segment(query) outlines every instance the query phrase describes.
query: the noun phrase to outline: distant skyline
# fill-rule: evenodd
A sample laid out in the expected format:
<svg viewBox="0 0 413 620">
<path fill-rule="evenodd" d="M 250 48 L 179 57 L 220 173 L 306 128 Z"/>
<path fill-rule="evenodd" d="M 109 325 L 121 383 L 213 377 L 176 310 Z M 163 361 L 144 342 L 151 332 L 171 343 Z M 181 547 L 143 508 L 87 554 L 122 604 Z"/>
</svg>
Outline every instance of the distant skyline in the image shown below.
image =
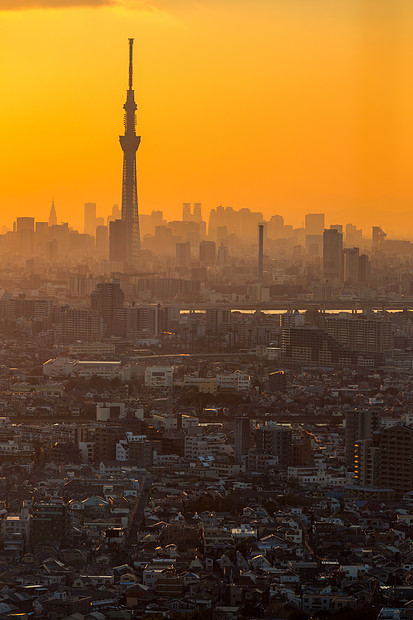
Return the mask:
<svg viewBox="0 0 413 620">
<path fill-rule="evenodd" d="M 182 202 L 203 202 L 204 217 L 219 205 L 262 211 L 267 220 L 272 214 L 284 215 L 286 223 L 301 226 L 306 212 L 326 212 L 328 223 L 354 223 L 366 230 L 372 225 L 381 225 L 388 233 L 412 237 L 413 171 L 413 6 L 409 0 L 348 0 L 339 3 L 328 0 L 147 0 L 0 0 L 1 25 L 0 52 L 4 94 L 0 101 L 2 124 L 0 224 L 10 226 L 16 217 L 30 215 L 46 222 L 54 196 L 58 218 L 82 230 L 84 202 L 96 202 L 98 215 L 108 216 L 114 203 L 121 203 L 122 155 L 118 142 L 123 120 L 122 109 L 127 81 L 127 38 L 135 37 L 135 91 L 139 134 L 143 140 L 137 158 L 140 213 L 162 210 L 168 220 L 181 218 Z"/>
</svg>

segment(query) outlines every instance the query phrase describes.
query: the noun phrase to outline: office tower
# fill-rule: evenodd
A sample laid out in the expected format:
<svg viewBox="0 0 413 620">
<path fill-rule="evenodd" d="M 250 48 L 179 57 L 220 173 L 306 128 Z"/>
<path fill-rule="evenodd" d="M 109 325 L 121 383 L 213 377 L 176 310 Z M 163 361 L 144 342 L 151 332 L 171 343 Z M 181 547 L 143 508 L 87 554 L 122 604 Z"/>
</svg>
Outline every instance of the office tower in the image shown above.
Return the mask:
<svg viewBox="0 0 413 620">
<path fill-rule="evenodd" d="M 279 392 L 284 393 L 286 392 L 286 375 L 284 371 L 277 371 L 269 374 L 269 390 L 271 393 L 275 393 Z"/>
<path fill-rule="evenodd" d="M 137 189 L 136 153 L 140 143 L 141 137 L 136 135 L 136 112 L 137 108 L 134 97 L 133 82 L 133 39 L 129 39 L 129 87 L 127 93 L 127 98 L 124 108 L 125 112 L 124 119 L 124 135 L 120 136 L 120 143 L 124 154 L 123 167 L 122 196 L 122 209 L 121 218 L 124 225 L 124 260 L 128 270 L 136 271 L 139 267 L 140 251 L 140 238 Z"/>
<path fill-rule="evenodd" d="M 89 309 L 64 306 L 57 310 L 57 325 L 55 331 L 56 340 L 63 343 L 72 343 L 77 341 L 90 342 L 101 342 L 103 334 L 103 319 L 97 312 Z"/>
<path fill-rule="evenodd" d="M 112 221 L 121 219 L 121 211 L 118 204 L 114 204 L 112 208 L 111 214 L 107 218 L 107 226 L 109 227 L 110 222 Z"/>
<path fill-rule="evenodd" d="M 193 206 L 193 220 L 198 223 L 202 222 L 202 203 L 194 203 Z"/>
<path fill-rule="evenodd" d="M 364 254 L 363 254 L 359 256 L 359 265 L 358 269 L 359 279 L 360 282 L 367 282 L 370 278 L 370 260 L 368 256 Z"/>
<path fill-rule="evenodd" d="M 386 318 L 372 315 L 341 313 L 337 315 L 324 315 L 321 320 L 321 324 L 325 333 L 347 350 L 363 353 L 382 353 L 392 348 L 393 341 L 392 334 L 392 323 Z"/>
<path fill-rule="evenodd" d="M 284 218 L 279 215 L 273 215 L 270 219 L 267 226 L 267 232 L 268 238 L 274 240 L 278 239 L 282 236 L 284 227 Z"/>
<path fill-rule="evenodd" d="M 124 307 L 124 294 L 118 281 L 102 283 L 97 284 L 96 290 L 91 293 L 91 309 L 95 311 L 103 318 L 107 331 L 112 332 L 117 310 Z"/>
<path fill-rule="evenodd" d="M 34 231 L 34 218 L 30 217 L 17 217 L 16 222 L 16 229 L 17 233 L 25 232 L 29 232 L 33 233 Z"/>
<path fill-rule="evenodd" d="M 290 426 L 275 425 L 263 425 L 257 428 L 255 433 L 256 443 L 256 450 L 258 454 L 266 454 L 272 456 L 278 457 L 278 465 L 281 467 L 288 467 L 291 459 L 291 448 L 292 432 Z"/>
<path fill-rule="evenodd" d="M 320 257 L 322 255 L 323 243 L 323 235 L 306 235 L 305 239 L 306 247 L 306 251 L 308 255 L 316 257 Z"/>
<path fill-rule="evenodd" d="M 66 544 L 69 524 L 69 520 L 66 506 L 63 500 L 57 498 L 47 502 L 37 502 L 33 505 L 32 526 L 32 536 L 31 541 L 34 546 L 41 545 L 53 545 L 58 549 Z"/>
<path fill-rule="evenodd" d="M 234 421 L 234 452 L 235 460 L 238 464 L 242 462 L 242 457 L 248 454 L 249 445 L 250 441 L 250 422 L 249 418 L 245 417 L 236 417 Z"/>
<path fill-rule="evenodd" d="M 122 261 L 124 256 L 124 222 L 119 219 L 109 222 L 109 261 Z"/>
<path fill-rule="evenodd" d="M 374 433 L 380 430 L 381 421 L 379 412 L 370 410 L 354 410 L 346 412 L 345 425 L 345 459 L 347 468 L 351 471 L 354 471 L 356 450 L 355 446 L 362 440 L 371 440 Z"/>
<path fill-rule="evenodd" d="M 359 247 L 349 248 L 344 249 L 344 281 L 354 283 L 358 282 L 359 278 Z"/>
<path fill-rule="evenodd" d="M 199 245 L 199 257 L 201 266 L 210 266 L 215 264 L 216 256 L 216 245 L 214 241 L 201 241 Z"/>
<path fill-rule="evenodd" d="M 191 203 L 183 203 L 182 208 L 183 206 L 182 213 L 182 221 L 190 221 L 191 219 Z"/>
<path fill-rule="evenodd" d="M 330 230 L 336 230 L 341 234 L 343 234 L 343 226 L 340 224 L 334 224 L 329 226 Z"/>
<path fill-rule="evenodd" d="M 229 252 L 227 247 L 222 244 L 221 244 L 218 249 L 217 256 L 217 265 L 220 267 L 225 267 L 228 262 L 229 256 Z"/>
<path fill-rule="evenodd" d="M 362 230 L 357 228 L 356 226 L 350 223 L 346 225 L 346 233 L 345 242 L 348 247 L 354 247 L 358 246 L 358 247 L 362 244 L 363 240 L 362 234 Z"/>
<path fill-rule="evenodd" d="M 312 326 L 299 326 L 297 327 L 287 327 L 281 329 L 281 349 L 283 358 L 285 361 L 297 364 L 308 364 L 312 363 L 324 365 L 336 364 L 340 362 L 341 346 L 326 335 L 323 330 Z"/>
<path fill-rule="evenodd" d="M 261 281 L 263 280 L 263 255 L 264 233 L 264 225 L 259 223 L 258 228 L 258 240 L 259 244 L 258 253 L 258 280 Z"/>
<path fill-rule="evenodd" d="M 400 492 L 408 492 L 413 490 L 413 428 L 405 426 L 393 426 L 382 431 L 380 445 L 380 486 L 383 488 L 390 488 Z"/>
<path fill-rule="evenodd" d="M 109 251 L 109 242 L 108 227 L 104 225 L 100 225 L 96 227 L 96 252 L 98 256 L 107 259 Z"/>
<path fill-rule="evenodd" d="M 329 283 L 338 285 L 342 283 L 343 277 L 343 251 L 342 234 L 335 229 L 326 229 L 323 234 L 323 279 Z"/>
<path fill-rule="evenodd" d="M 96 203 L 84 203 L 84 233 L 93 236 L 95 235 L 96 227 Z"/>
<path fill-rule="evenodd" d="M 19 243 L 19 250 L 21 255 L 26 256 L 31 256 L 33 253 L 34 231 L 34 218 L 30 217 L 18 217 L 16 223 L 16 229 L 18 237 Z"/>
<path fill-rule="evenodd" d="M 57 224 L 57 219 L 54 201 L 53 199 L 49 216 L 49 222 L 48 220 L 49 226 L 56 226 Z"/>
<path fill-rule="evenodd" d="M 231 312 L 229 309 L 217 308 L 206 308 L 206 335 L 216 338 L 221 334 L 224 329 L 226 330 L 228 325 L 231 323 Z"/>
<path fill-rule="evenodd" d="M 190 245 L 189 241 L 184 243 L 176 243 L 176 267 L 181 268 L 187 268 L 190 266 L 191 258 Z"/>
<path fill-rule="evenodd" d="M 305 219 L 305 231 L 306 235 L 322 235 L 325 227 L 325 214 L 306 214 Z"/>
<path fill-rule="evenodd" d="M 373 250 L 375 250 L 380 251 L 382 248 L 382 244 L 385 239 L 387 235 L 386 234 L 380 227 L 374 226 L 372 228 L 372 246 Z"/>
<path fill-rule="evenodd" d="M 355 482 L 361 486 L 380 487 L 380 447 L 381 433 L 377 432 L 372 435 L 373 439 L 365 439 L 356 441 L 354 451 L 354 474 Z"/>
</svg>

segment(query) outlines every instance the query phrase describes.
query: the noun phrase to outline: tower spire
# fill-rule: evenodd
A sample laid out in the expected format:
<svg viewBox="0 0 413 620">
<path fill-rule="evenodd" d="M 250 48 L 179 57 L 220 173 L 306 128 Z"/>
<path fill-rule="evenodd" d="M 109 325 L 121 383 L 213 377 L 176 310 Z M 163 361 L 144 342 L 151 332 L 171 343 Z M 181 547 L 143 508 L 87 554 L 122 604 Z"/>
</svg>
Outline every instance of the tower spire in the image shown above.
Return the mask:
<svg viewBox="0 0 413 620">
<path fill-rule="evenodd" d="M 133 90 L 133 44 L 134 40 L 133 38 L 129 38 L 129 90 Z"/>
<path fill-rule="evenodd" d="M 137 108 L 134 97 L 133 84 L 133 44 L 134 38 L 129 38 L 129 87 L 127 93 L 127 97 L 124 106 L 125 113 L 124 118 L 124 125 L 125 129 L 124 133 L 120 138 L 120 143 L 124 154 L 123 165 L 122 196 L 122 207 L 121 218 L 123 223 L 124 245 L 124 261 L 128 270 L 136 271 L 139 265 L 140 251 L 140 239 L 137 188 L 136 157 L 136 153 L 140 143 L 140 136 L 136 136 L 136 112 Z"/>
<path fill-rule="evenodd" d="M 57 219 L 54 201 L 54 199 L 52 199 L 52 203 L 49 218 L 49 226 L 53 226 L 57 225 Z"/>
</svg>

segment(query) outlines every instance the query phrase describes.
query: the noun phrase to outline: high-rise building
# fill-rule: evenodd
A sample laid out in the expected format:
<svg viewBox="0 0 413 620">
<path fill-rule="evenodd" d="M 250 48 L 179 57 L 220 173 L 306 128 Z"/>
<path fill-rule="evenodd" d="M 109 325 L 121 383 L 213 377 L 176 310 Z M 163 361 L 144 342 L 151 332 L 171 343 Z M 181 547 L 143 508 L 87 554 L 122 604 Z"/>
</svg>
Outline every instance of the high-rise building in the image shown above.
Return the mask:
<svg viewBox="0 0 413 620">
<path fill-rule="evenodd" d="M 263 279 L 263 255 L 264 233 L 264 225 L 259 223 L 258 228 L 258 246 L 259 244 L 258 253 L 258 279 L 261 283 Z"/>
<path fill-rule="evenodd" d="M 98 256 L 107 259 L 109 251 L 109 242 L 108 227 L 104 225 L 96 226 L 96 252 Z"/>
<path fill-rule="evenodd" d="M 53 199 L 49 216 L 49 226 L 56 226 L 57 224 L 57 219 L 54 201 Z"/>
<path fill-rule="evenodd" d="M 372 246 L 373 250 L 380 251 L 382 248 L 383 241 L 384 241 L 387 235 L 381 228 L 377 226 L 373 226 L 372 229 Z"/>
<path fill-rule="evenodd" d="M 380 487 L 380 445 L 381 433 L 375 432 L 372 439 L 367 439 L 357 440 L 354 447 L 354 474 L 355 482 L 361 486 Z"/>
<path fill-rule="evenodd" d="M 403 493 L 413 491 L 413 428 L 405 426 L 393 426 L 382 431 L 380 445 L 380 486 L 383 488 L 390 488 Z"/>
<path fill-rule="evenodd" d="M 343 235 L 337 229 L 326 229 L 323 234 L 323 276 L 324 280 L 332 284 L 340 285 L 343 280 Z"/>
<path fill-rule="evenodd" d="M 191 259 L 190 242 L 183 243 L 176 243 L 176 267 L 181 268 L 188 268 L 190 265 Z"/>
<path fill-rule="evenodd" d="M 305 219 L 305 231 L 306 235 L 322 235 L 325 227 L 325 214 L 306 214 Z"/>
<path fill-rule="evenodd" d="M 360 247 L 363 241 L 362 229 L 357 229 L 357 227 L 351 223 L 346 225 L 346 235 L 345 239 L 347 247 Z"/>
<path fill-rule="evenodd" d="M 264 425 L 258 427 L 255 434 L 256 442 L 256 450 L 258 454 L 266 454 L 272 456 L 278 457 L 278 465 L 281 467 L 288 467 L 291 459 L 291 450 L 292 432 L 289 426 L 274 424 Z"/>
<path fill-rule="evenodd" d="M 202 203 L 194 203 L 193 206 L 193 217 L 194 221 L 199 223 L 202 222 Z"/>
<path fill-rule="evenodd" d="M 91 308 L 95 311 L 102 317 L 108 332 L 112 333 L 114 321 L 115 321 L 117 310 L 124 307 L 124 295 L 122 290 L 118 281 L 111 282 L 99 283 L 98 282 L 96 290 L 91 293 Z"/>
<path fill-rule="evenodd" d="M 325 332 L 338 343 L 342 346 L 351 351 L 356 351 L 360 353 L 382 353 L 391 349 L 393 344 L 392 333 L 392 326 L 390 320 L 384 317 L 379 317 L 372 315 L 360 314 L 340 313 L 337 315 L 324 315 L 321 320 L 322 326 Z"/>
<path fill-rule="evenodd" d="M 359 278 L 359 247 L 349 248 L 344 249 L 344 281 L 354 283 L 358 282 Z"/>
<path fill-rule="evenodd" d="M 69 524 L 67 509 L 65 504 L 62 499 L 55 498 L 49 502 L 36 502 L 33 506 L 32 529 L 32 543 L 34 546 L 39 545 L 53 545 L 58 548 L 67 544 L 67 539 Z"/>
<path fill-rule="evenodd" d="M 367 282 L 370 278 L 370 261 L 369 257 L 365 254 L 363 254 L 359 256 L 359 265 L 358 269 L 359 279 L 360 282 Z"/>
<path fill-rule="evenodd" d="M 93 236 L 95 235 L 96 227 L 96 203 L 84 203 L 84 233 Z"/>
<path fill-rule="evenodd" d="M 124 258 L 124 223 L 121 219 L 117 219 L 109 222 L 109 261 L 122 261 Z"/>
<path fill-rule="evenodd" d="M 191 203 L 183 203 L 182 216 L 182 220 L 185 221 L 190 221 L 191 219 Z"/>
<path fill-rule="evenodd" d="M 18 217 L 17 222 L 16 229 L 18 237 L 20 254 L 24 256 L 30 256 L 33 254 L 34 236 L 34 218 L 30 217 Z"/>
<path fill-rule="evenodd" d="M 238 463 L 242 462 L 242 457 L 248 454 L 249 445 L 250 441 L 250 422 L 249 418 L 245 417 L 236 417 L 234 421 L 234 449 L 235 461 Z"/>
<path fill-rule="evenodd" d="M 199 257 L 201 266 L 210 266 L 214 264 L 216 259 L 216 245 L 214 241 L 201 241 L 199 245 Z"/>
<path fill-rule="evenodd" d="M 127 98 L 124 108 L 125 112 L 124 119 L 124 135 L 120 136 L 120 143 L 124 154 L 123 167 L 122 198 L 122 209 L 121 218 L 124 225 L 124 260 L 127 270 L 135 271 L 139 268 L 140 252 L 140 238 L 137 187 L 136 152 L 137 152 L 141 138 L 136 135 L 136 113 L 137 107 L 135 102 L 133 86 L 133 39 L 129 39 L 129 87 L 127 93 Z"/>
<path fill-rule="evenodd" d="M 57 314 L 57 323 L 55 329 L 55 335 L 56 341 L 64 343 L 73 343 L 77 341 L 90 342 L 101 342 L 103 333 L 103 319 L 97 312 L 86 308 L 82 308 L 63 306 L 58 309 Z"/>
<path fill-rule="evenodd" d="M 216 338 L 222 334 L 222 331 L 227 329 L 231 322 L 231 310 L 222 308 L 206 308 L 206 335 L 211 337 Z"/>
<path fill-rule="evenodd" d="M 372 439 L 374 433 L 380 430 L 381 422 L 379 412 L 371 410 L 356 410 L 346 412 L 345 425 L 345 455 L 346 465 L 349 470 L 354 471 L 356 453 L 356 444 L 360 444 L 360 441 Z M 359 452 L 359 445 L 357 449 Z"/>
</svg>

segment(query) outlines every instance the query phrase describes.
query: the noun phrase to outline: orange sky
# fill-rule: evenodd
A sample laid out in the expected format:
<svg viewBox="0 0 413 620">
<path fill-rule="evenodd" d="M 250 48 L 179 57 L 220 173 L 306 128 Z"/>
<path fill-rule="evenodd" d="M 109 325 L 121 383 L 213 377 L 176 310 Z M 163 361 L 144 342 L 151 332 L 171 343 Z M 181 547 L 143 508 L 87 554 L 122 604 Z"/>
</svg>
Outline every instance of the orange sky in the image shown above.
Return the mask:
<svg viewBox="0 0 413 620">
<path fill-rule="evenodd" d="M 413 2 L 407 0 L 0 0 L 0 67 L 3 87 L 0 102 L 2 145 L 0 187 L 1 223 L 9 225 L 17 215 L 33 215 L 40 220 L 47 219 L 53 195 L 59 219 L 81 227 L 84 202 L 97 202 L 99 215 L 108 215 L 114 202 L 120 202 L 122 158 L 118 137 L 121 132 L 127 83 L 128 37 L 135 37 L 135 93 L 138 106 L 138 130 L 143 139 L 138 153 L 138 185 L 140 212 L 162 209 L 168 219 L 180 216 L 182 202 L 201 201 L 206 211 L 218 204 L 282 214 L 288 224 L 301 225 L 305 212 L 326 211 L 329 223 L 354 222 L 366 228 L 374 223 L 398 234 L 409 235 L 412 227 L 413 162 Z"/>
</svg>

